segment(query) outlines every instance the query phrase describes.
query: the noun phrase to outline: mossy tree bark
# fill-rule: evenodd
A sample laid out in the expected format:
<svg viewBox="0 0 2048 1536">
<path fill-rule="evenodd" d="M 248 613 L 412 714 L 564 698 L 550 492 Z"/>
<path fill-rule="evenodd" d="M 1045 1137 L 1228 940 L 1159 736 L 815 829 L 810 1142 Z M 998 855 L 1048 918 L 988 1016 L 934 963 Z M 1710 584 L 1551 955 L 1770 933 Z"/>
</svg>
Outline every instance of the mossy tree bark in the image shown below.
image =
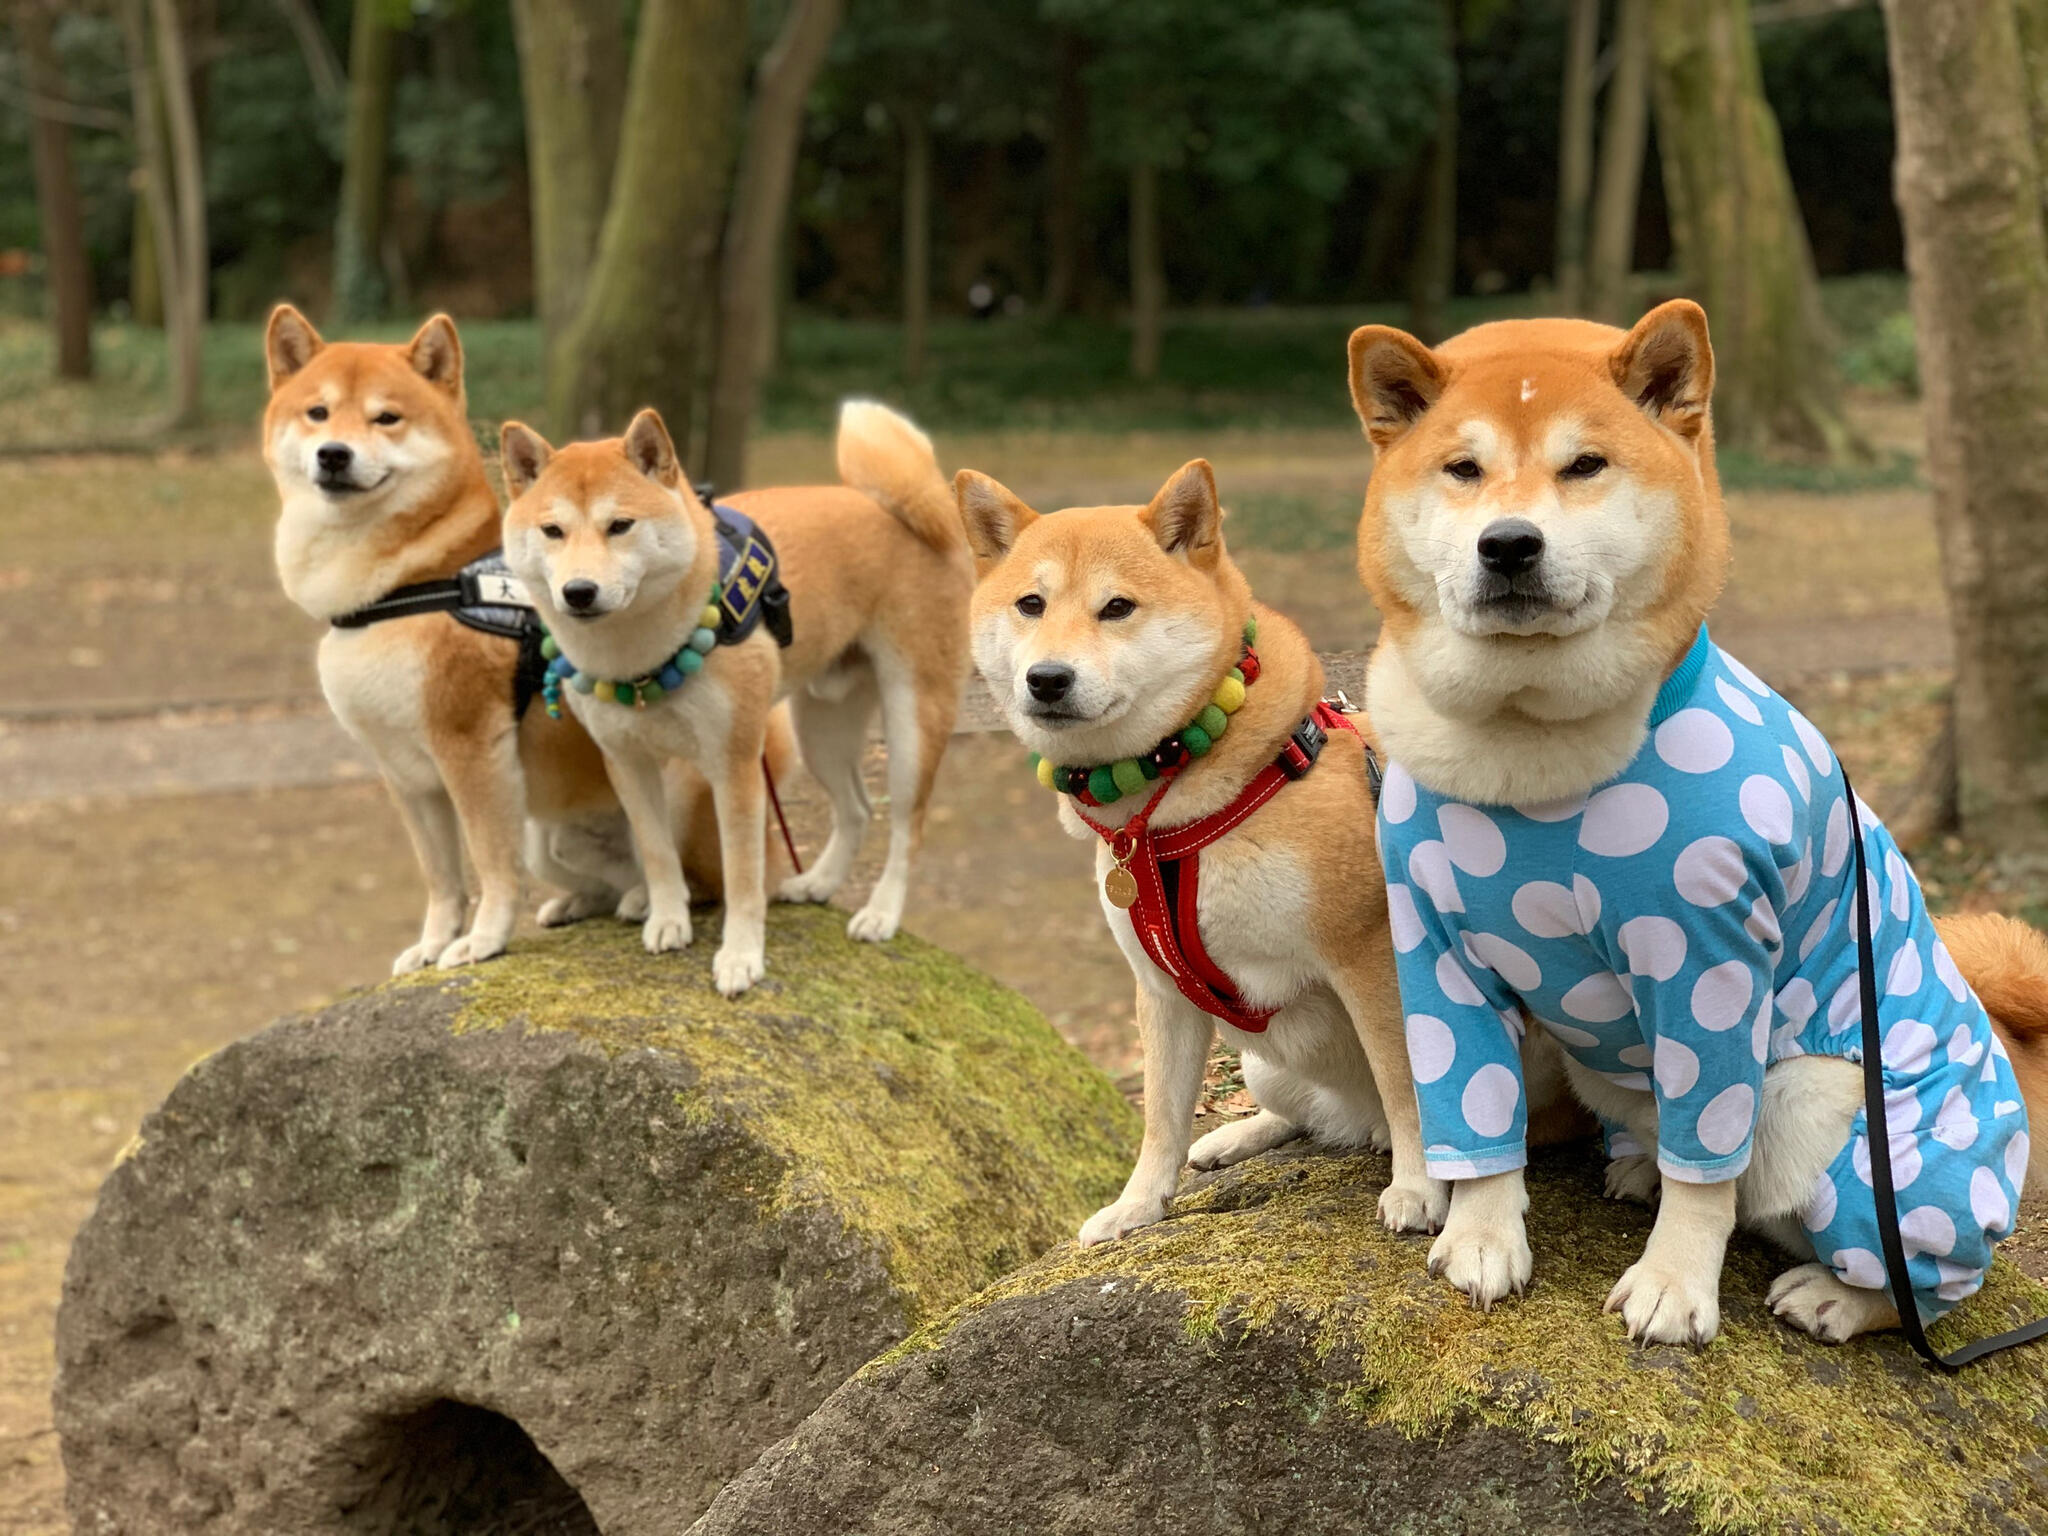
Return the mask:
<svg viewBox="0 0 2048 1536">
<path fill-rule="evenodd" d="M 87 379 L 92 375 L 92 270 L 84 232 L 81 200 L 71 154 L 71 127 L 62 114 L 69 95 L 53 39 L 53 15 L 43 0 L 17 0 L 13 17 L 31 99 L 34 176 L 47 291 L 55 342 L 55 371 L 60 378 Z"/>
<path fill-rule="evenodd" d="M 748 111 L 746 134 L 721 256 L 715 354 L 710 392 L 704 472 L 718 487 L 734 487 L 746 484 L 746 440 L 756 409 L 759 373 L 771 351 L 764 341 L 774 323 L 777 288 L 783 272 L 783 235 L 803 126 L 806 99 L 843 13 L 843 0 L 794 0 L 772 47 L 759 66 Z"/>
<path fill-rule="evenodd" d="M 1600 0 L 1569 0 L 1565 56 L 1561 90 L 1559 141 L 1559 179 L 1554 276 L 1558 309 L 1564 313 L 1580 313 L 1586 298 L 1587 223 L 1594 164 L 1595 75 L 1599 42 Z"/>
<path fill-rule="evenodd" d="M 161 425 L 174 429 L 197 425 L 204 416 L 202 350 L 208 298 L 209 266 L 203 166 L 188 63 L 176 7 L 168 0 L 121 0 L 120 17 L 130 75 L 141 174 L 170 357 L 171 404 Z"/>
<path fill-rule="evenodd" d="M 1456 264 L 1458 122 L 1458 41 L 1460 33 L 1460 0 L 1443 0 L 1442 9 L 1446 43 L 1452 61 L 1440 94 L 1437 127 L 1424 157 L 1419 182 L 1420 201 L 1408 282 L 1409 330 L 1432 345 L 1449 335 L 1447 305 L 1454 287 Z"/>
<path fill-rule="evenodd" d="M 1709 317 L 1716 359 L 1715 434 L 1725 444 L 1759 451 L 1788 450 L 1839 460 L 1853 456 L 1858 447 L 1842 413 L 1838 378 L 1811 252 L 1787 170 L 1776 120 L 1764 95 L 1748 0 L 1652 0 L 1652 29 L 1658 138 L 1678 264 Z"/>
<path fill-rule="evenodd" d="M 747 51 L 747 13 L 743 0 L 648 0 L 641 6 L 620 124 L 618 155 L 591 268 L 576 313 L 548 345 L 548 416 L 557 431 L 586 437 L 616 433 L 641 406 L 657 407 L 680 439 L 688 433 L 705 332 L 704 296 L 710 291 L 726 208 Z"/>
<path fill-rule="evenodd" d="M 1130 370 L 1134 379 L 1151 380 L 1157 378 L 1161 358 L 1166 287 L 1161 240 L 1159 208 L 1160 170 L 1156 163 L 1141 159 L 1131 167 L 1129 201 L 1129 275 L 1132 322 Z"/>
<path fill-rule="evenodd" d="M 1048 189 L 1046 211 L 1047 269 L 1041 301 L 1042 312 L 1051 316 L 1063 315 L 1075 309 L 1082 263 L 1081 240 L 1081 202 L 1088 131 L 1086 93 L 1083 78 L 1084 46 L 1080 38 L 1071 32 L 1061 34 L 1055 48 L 1055 101 L 1048 156 Z"/>
<path fill-rule="evenodd" d="M 527 126 L 527 151 L 532 202 L 536 304 L 547 345 L 552 348 L 579 312 L 615 169 L 627 70 L 625 23 L 620 0 L 514 0 L 513 13 Z"/>
<path fill-rule="evenodd" d="M 1895 179 L 1904 223 L 1927 433 L 1927 470 L 1933 486 L 1956 653 L 1955 722 L 1958 807 L 1964 829 L 2027 873 L 2048 868 L 2048 567 L 2048 237 L 2039 128 L 2048 70 L 2041 70 L 2044 6 L 2029 0 L 1953 0 L 1937 7 L 1889 0 L 1887 14 L 1898 143 Z"/>
<path fill-rule="evenodd" d="M 334 250 L 334 318 L 342 324 L 356 324 L 380 317 L 389 293 L 383 258 L 392 103 L 394 89 L 392 0 L 355 0 L 352 23 L 343 168 Z"/>
<path fill-rule="evenodd" d="M 1614 64 L 1608 85 L 1592 219 L 1585 312 L 1593 317 L 1618 324 L 1630 324 L 1634 318 L 1630 287 L 1649 118 L 1649 0 L 1618 0 L 1613 44 Z"/>
</svg>

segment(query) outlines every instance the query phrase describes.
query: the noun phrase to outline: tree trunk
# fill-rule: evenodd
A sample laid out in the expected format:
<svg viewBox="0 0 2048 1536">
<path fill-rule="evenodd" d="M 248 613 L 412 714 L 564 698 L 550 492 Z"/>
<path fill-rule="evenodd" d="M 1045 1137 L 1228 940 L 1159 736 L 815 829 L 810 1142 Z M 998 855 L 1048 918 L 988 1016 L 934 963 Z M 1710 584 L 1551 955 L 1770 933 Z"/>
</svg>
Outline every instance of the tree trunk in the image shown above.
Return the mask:
<svg viewBox="0 0 2048 1536">
<path fill-rule="evenodd" d="M 1630 288 L 1648 126 L 1649 0 L 1618 0 L 1614 47 L 1615 61 L 1609 84 L 1592 221 L 1586 312 L 1596 318 L 1623 325 L 1635 319 Z"/>
<path fill-rule="evenodd" d="M 92 271 L 84 234 L 80 197 L 71 157 L 70 125 L 57 114 L 68 93 L 52 38 L 52 16 L 41 0 L 21 0 L 16 11 L 16 29 L 31 97 L 34 173 L 47 286 L 56 345 L 56 372 L 61 378 L 86 379 L 92 375 L 91 317 Z"/>
<path fill-rule="evenodd" d="M 1996 850 L 2018 871 L 2038 876 L 2048 865 L 2048 603 L 2048 439 L 2048 227 L 2044 227 L 2042 163 L 2032 121 L 2041 80 L 2030 78 L 2013 0 L 1950 0 L 1939 6 L 1892 0 L 1886 6 L 1897 132 L 1896 184 L 1906 240 L 1927 432 L 1927 472 L 1934 489 L 1956 656 L 1955 711 L 1959 811 L 1965 832 Z"/>
<path fill-rule="evenodd" d="M 656 406 L 679 437 L 688 430 L 703 333 L 703 297 L 710 287 L 730 180 L 733 146 L 748 52 L 744 0 L 643 0 L 621 123 L 617 164 L 594 258 L 575 319 L 549 348 L 548 415 L 557 430 L 586 436 L 619 431 L 638 407 Z"/>
<path fill-rule="evenodd" d="M 136 326 L 161 329 L 165 323 L 162 271 L 147 186 L 149 172 L 143 147 L 145 133 L 138 118 L 145 109 L 151 114 L 151 131 L 160 138 L 164 135 L 161 94 L 156 85 L 153 72 L 147 71 L 137 87 L 147 91 L 147 106 L 141 98 L 135 101 L 137 161 L 130 179 L 132 199 L 129 290 L 130 320 Z"/>
<path fill-rule="evenodd" d="M 1055 54 L 1055 100 L 1049 153 L 1046 227 L 1047 267 L 1040 309 L 1049 316 L 1064 315 L 1075 308 L 1081 262 L 1081 202 L 1087 139 L 1086 97 L 1082 74 L 1084 55 L 1081 39 L 1070 33 L 1061 35 Z"/>
<path fill-rule="evenodd" d="M 202 352 L 208 277 L 203 178 L 185 56 L 174 4 L 165 0 L 122 0 L 120 16 L 129 64 L 143 186 L 162 297 L 173 401 L 163 425 L 173 429 L 197 425 L 203 417 Z"/>
<path fill-rule="evenodd" d="M 748 113 L 748 127 L 721 259 L 720 292 L 704 473 L 720 488 L 745 484 L 746 438 L 755 412 L 765 333 L 772 326 L 783 263 L 783 236 L 809 92 L 843 12 L 843 0 L 794 0 L 778 37 L 760 67 Z"/>
<path fill-rule="evenodd" d="M 387 19 L 385 0 L 355 0 L 350 49 L 347 126 L 334 258 L 334 307 L 336 320 L 346 324 L 373 320 L 383 313 L 388 293 L 383 264 L 389 139 L 393 90 L 392 30 Z"/>
<path fill-rule="evenodd" d="M 316 96 L 324 105 L 341 99 L 347 84 L 340 63 L 311 0 L 275 0 L 280 13 L 292 32 L 306 66 Z"/>
<path fill-rule="evenodd" d="M 513 7 L 527 125 L 527 154 L 531 192 L 536 304 L 550 350 L 573 322 L 581 304 L 615 173 L 628 60 L 623 15 L 618 0 L 514 0 Z"/>
<path fill-rule="evenodd" d="M 1130 370 L 1135 379 L 1148 381 L 1157 377 L 1160 362 L 1166 287 L 1161 245 L 1158 204 L 1159 168 L 1143 160 L 1132 167 L 1129 212 L 1130 276 L 1132 323 Z"/>
<path fill-rule="evenodd" d="M 1420 206 L 1409 280 L 1409 330 L 1432 345 L 1448 335 L 1447 305 L 1454 285 L 1456 256 L 1458 113 L 1457 44 L 1459 24 L 1457 0 L 1444 0 L 1444 22 L 1452 64 L 1439 97 L 1438 127 L 1425 156 L 1420 181 Z"/>
<path fill-rule="evenodd" d="M 1839 383 L 1810 249 L 1786 168 L 1778 127 L 1763 90 L 1748 0 L 1652 0 L 1658 137 L 1676 252 L 1693 294 L 1708 311 L 1716 357 L 1715 431 L 1723 443 L 1763 451 L 1787 448 L 1839 460 L 1853 456 L 1857 445 L 1841 412 Z"/>
<path fill-rule="evenodd" d="M 928 113 L 923 104 L 913 104 L 900 111 L 903 138 L 902 275 L 903 371 L 906 382 L 915 383 L 922 377 L 926 363 L 930 281 L 932 144 Z"/>
<path fill-rule="evenodd" d="M 1559 313 L 1580 313 L 1585 303 L 1588 206 L 1593 175 L 1595 79 L 1599 37 L 1600 0 L 1570 0 L 1559 129 L 1559 182 L 1554 279 Z"/>
</svg>

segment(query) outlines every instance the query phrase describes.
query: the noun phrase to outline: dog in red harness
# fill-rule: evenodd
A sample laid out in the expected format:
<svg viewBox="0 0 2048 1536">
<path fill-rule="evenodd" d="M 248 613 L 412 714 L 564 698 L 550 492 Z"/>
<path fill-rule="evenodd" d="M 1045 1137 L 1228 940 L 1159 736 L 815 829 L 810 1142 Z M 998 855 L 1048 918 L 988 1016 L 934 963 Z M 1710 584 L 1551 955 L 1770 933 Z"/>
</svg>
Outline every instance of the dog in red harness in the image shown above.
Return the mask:
<svg viewBox="0 0 2048 1536">
<path fill-rule="evenodd" d="M 1042 517 L 989 477 L 964 470 L 955 487 L 982 572 L 971 615 L 975 661 L 1072 835 L 1095 840 L 1104 913 L 1134 972 L 1145 1069 L 1145 1133 L 1137 1164 L 1120 1198 L 1083 1224 L 1081 1243 L 1105 1242 L 1163 1218 L 1186 1161 L 1205 1168 L 1233 1163 L 1304 1134 L 1334 1146 L 1392 1148 L 1393 1177 L 1378 1206 L 1393 1231 L 1435 1231 L 1447 1211 L 1447 1186 L 1426 1176 L 1373 831 L 1371 759 L 1358 722 L 1323 703 L 1324 673 L 1302 632 L 1253 598 L 1226 550 L 1210 464 L 1195 459 L 1172 477 L 1149 505 L 1076 509 Z M 1217 1028 L 1239 1052 L 1259 1113 L 1189 1143 L 1210 1045 Z"/>
</svg>

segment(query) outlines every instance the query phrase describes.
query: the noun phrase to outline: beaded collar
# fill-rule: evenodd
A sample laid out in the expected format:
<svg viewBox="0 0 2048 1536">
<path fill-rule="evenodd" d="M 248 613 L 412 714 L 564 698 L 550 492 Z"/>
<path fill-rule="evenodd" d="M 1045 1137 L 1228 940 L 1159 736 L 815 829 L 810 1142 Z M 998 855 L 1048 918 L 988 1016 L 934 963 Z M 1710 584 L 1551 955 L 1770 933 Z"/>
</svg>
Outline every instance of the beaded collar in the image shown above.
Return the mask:
<svg viewBox="0 0 2048 1536">
<path fill-rule="evenodd" d="M 555 637 L 543 628 L 541 652 L 549 664 L 541 687 L 547 715 L 558 720 L 562 714 L 562 686 L 565 681 L 578 692 L 612 700 L 620 705 L 642 709 L 681 687 L 686 678 L 700 670 L 709 652 L 716 646 L 722 615 L 722 584 L 714 582 L 709 598 L 699 614 L 697 626 L 671 657 L 638 679 L 612 682 L 578 670 L 562 651 Z"/>
</svg>

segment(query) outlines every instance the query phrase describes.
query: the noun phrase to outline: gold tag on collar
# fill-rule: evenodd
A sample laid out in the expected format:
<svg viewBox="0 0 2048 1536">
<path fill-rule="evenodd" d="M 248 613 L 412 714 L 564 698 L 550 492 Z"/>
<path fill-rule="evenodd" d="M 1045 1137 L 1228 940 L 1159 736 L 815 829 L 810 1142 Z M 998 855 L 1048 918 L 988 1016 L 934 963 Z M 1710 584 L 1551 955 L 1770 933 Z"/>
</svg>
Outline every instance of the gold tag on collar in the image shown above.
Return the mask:
<svg viewBox="0 0 2048 1536">
<path fill-rule="evenodd" d="M 1104 895 L 1111 904 L 1121 910 L 1128 910 L 1136 904 L 1139 894 L 1138 884 L 1134 876 L 1124 864 L 1117 863 L 1104 875 L 1103 886 Z"/>
</svg>

